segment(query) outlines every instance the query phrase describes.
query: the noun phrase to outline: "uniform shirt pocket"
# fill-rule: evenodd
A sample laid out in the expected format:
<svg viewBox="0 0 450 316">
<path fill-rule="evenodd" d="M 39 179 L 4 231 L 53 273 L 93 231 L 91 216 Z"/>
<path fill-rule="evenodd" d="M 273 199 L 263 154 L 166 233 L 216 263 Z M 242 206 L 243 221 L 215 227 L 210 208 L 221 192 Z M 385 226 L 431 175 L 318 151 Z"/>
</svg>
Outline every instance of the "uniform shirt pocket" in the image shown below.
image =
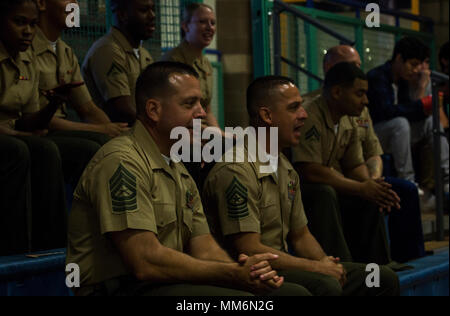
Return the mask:
<svg viewBox="0 0 450 316">
<path fill-rule="evenodd" d="M 260 210 L 260 217 L 262 229 L 264 231 L 271 229 L 277 226 L 280 218 L 279 205 L 276 204 L 275 201 L 264 201 L 261 203 Z"/>
<path fill-rule="evenodd" d="M 176 205 L 174 204 L 158 203 L 157 205 L 155 202 L 154 206 L 155 216 L 158 233 L 159 238 L 161 242 L 174 231 L 176 230 L 176 223 L 177 219 L 176 210 Z"/>
<path fill-rule="evenodd" d="M 193 210 L 189 208 L 184 208 L 183 211 L 183 221 L 185 225 L 190 230 L 188 231 L 192 233 L 193 229 Z"/>
</svg>

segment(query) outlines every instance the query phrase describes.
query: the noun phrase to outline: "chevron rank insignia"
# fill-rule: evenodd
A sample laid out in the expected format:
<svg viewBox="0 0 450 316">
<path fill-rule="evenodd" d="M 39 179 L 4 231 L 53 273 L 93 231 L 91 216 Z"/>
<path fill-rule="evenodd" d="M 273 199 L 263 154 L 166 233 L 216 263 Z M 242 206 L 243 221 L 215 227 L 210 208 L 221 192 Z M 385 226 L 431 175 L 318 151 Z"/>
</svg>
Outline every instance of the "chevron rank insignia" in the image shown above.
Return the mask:
<svg viewBox="0 0 450 316">
<path fill-rule="evenodd" d="M 322 136 L 320 134 L 314 125 L 305 135 L 306 140 L 313 140 L 320 141 L 320 137 Z"/>
<path fill-rule="evenodd" d="M 246 187 L 242 185 L 242 184 L 235 176 L 232 182 L 229 186 L 226 192 L 227 205 L 228 209 L 228 217 L 233 220 L 238 220 L 249 216 L 248 205 L 247 207 L 248 196 L 248 192 Z"/>
<path fill-rule="evenodd" d="M 113 63 L 110 68 L 108 72 L 107 73 L 107 77 L 113 76 L 118 74 L 122 73 L 122 72 L 118 66 L 114 63 Z"/>
<path fill-rule="evenodd" d="M 110 186 L 110 192 L 112 205 L 112 209 L 113 213 L 119 213 L 132 212 L 137 210 L 137 198 L 136 181 L 136 177 L 121 164 L 120 164 L 117 170 L 110 180 L 109 182 Z"/>
</svg>

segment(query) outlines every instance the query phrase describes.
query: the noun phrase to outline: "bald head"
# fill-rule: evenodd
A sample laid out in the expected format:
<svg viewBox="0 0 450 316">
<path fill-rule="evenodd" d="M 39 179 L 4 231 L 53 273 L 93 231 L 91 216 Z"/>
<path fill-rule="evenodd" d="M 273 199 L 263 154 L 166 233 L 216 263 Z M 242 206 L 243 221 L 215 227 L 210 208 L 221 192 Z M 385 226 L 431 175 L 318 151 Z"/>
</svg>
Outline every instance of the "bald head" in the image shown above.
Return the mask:
<svg viewBox="0 0 450 316">
<path fill-rule="evenodd" d="M 339 45 L 332 48 L 328 50 L 327 54 L 325 55 L 323 65 L 325 74 L 333 67 L 337 64 L 343 62 L 352 63 L 356 64 L 357 67 L 361 68 L 361 59 L 359 54 L 357 50 L 350 46 L 346 45 Z"/>
</svg>

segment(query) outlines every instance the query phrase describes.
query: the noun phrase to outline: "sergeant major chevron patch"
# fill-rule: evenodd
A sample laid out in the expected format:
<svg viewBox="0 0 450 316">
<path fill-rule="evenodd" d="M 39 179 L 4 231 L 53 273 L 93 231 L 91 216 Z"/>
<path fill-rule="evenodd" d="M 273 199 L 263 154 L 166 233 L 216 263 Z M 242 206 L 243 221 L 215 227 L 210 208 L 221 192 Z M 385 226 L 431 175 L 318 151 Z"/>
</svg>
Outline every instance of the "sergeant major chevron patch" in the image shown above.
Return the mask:
<svg viewBox="0 0 450 316">
<path fill-rule="evenodd" d="M 110 193 L 112 205 L 112 211 L 119 214 L 127 212 L 132 212 L 137 210 L 137 198 L 136 181 L 136 177 L 121 164 L 120 164 L 117 170 L 110 180 L 109 182 L 110 188 Z"/>
<path fill-rule="evenodd" d="M 233 220 L 238 220 L 249 216 L 248 205 L 247 207 L 248 196 L 248 192 L 246 187 L 242 185 L 242 183 L 235 176 L 232 182 L 228 188 L 226 192 L 227 205 L 228 209 L 228 217 Z"/>
</svg>

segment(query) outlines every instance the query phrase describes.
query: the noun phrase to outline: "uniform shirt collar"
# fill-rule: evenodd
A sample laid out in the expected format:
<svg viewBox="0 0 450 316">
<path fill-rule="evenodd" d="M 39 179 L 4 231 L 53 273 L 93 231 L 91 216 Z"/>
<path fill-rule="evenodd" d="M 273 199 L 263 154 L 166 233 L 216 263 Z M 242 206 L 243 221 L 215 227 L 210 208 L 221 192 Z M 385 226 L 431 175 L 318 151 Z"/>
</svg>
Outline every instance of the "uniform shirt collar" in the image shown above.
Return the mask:
<svg viewBox="0 0 450 316">
<path fill-rule="evenodd" d="M 194 62 L 197 62 L 200 67 L 203 65 L 203 59 L 202 57 L 198 57 L 196 53 L 189 44 L 186 40 L 183 40 L 180 46 L 182 53 L 184 56 L 187 63 L 188 64 L 194 64 Z"/>
<path fill-rule="evenodd" d="M 257 141 L 256 142 L 257 150 L 262 152 L 258 155 L 257 153 L 253 153 L 249 152 L 248 147 L 248 137 L 245 144 L 246 152 L 250 155 L 255 166 L 258 179 L 261 179 L 268 176 L 272 176 L 275 182 L 279 181 L 278 180 L 275 171 L 271 173 L 267 173 L 261 172 L 261 167 L 270 167 L 268 162 L 261 162 L 260 157 L 264 157 L 266 161 L 269 156 L 266 151 L 262 150 Z M 281 151 L 278 155 L 278 164 L 277 166 L 278 174 L 280 174 L 280 170 L 288 170 L 289 173 L 293 170 L 292 166 L 284 155 Z M 254 136 L 251 135 L 247 136 L 254 138 Z M 256 158 L 252 155 L 257 154 Z"/>
<path fill-rule="evenodd" d="M 319 106 L 321 110 L 324 114 L 324 116 L 327 127 L 334 131 L 336 125 L 333 120 L 331 116 L 331 113 L 324 97 L 322 95 L 318 97 Z M 353 127 L 350 119 L 348 116 L 342 116 L 338 124 L 339 124 L 339 127 L 338 134 L 345 130 L 354 128 Z"/>
<path fill-rule="evenodd" d="M 333 130 L 334 130 L 335 124 L 332 118 L 331 113 L 329 109 L 328 105 L 324 96 L 322 95 L 320 95 L 317 100 L 319 103 L 318 105 L 320 109 L 324 116 L 327 127 Z"/>
<path fill-rule="evenodd" d="M 55 53 L 52 48 L 49 41 L 43 32 L 38 26 L 37 29 L 36 34 L 32 42 L 32 47 L 35 52 L 36 55 L 39 55 L 47 51 L 47 50 L 51 52 L 51 53 Z M 59 40 L 56 41 L 59 42 Z"/>
<path fill-rule="evenodd" d="M 111 27 L 110 33 L 112 36 L 126 52 L 133 54 L 133 56 L 135 56 L 133 48 L 128 40 L 122 32 L 117 28 L 113 26 L 114 27 Z M 139 48 L 138 46 L 140 57 L 142 57 L 142 45 L 139 45 Z"/>
<path fill-rule="evenodd" d="M 144 151 L 146 155 L 149 162 L 150 166 L 153 170 L 162 169 L 166 171 L 171 174 L 171 167 L 167 165 L 167 164 L 154 140 L 144 125 L 141 121 L 137 120 L 137 121 L 132 132 L 137 141 Z M 176 170 L 182 174 L 189 176 L 189 173 L 181 163 L 176 163 L 170 162 Z"/>
</svg>

